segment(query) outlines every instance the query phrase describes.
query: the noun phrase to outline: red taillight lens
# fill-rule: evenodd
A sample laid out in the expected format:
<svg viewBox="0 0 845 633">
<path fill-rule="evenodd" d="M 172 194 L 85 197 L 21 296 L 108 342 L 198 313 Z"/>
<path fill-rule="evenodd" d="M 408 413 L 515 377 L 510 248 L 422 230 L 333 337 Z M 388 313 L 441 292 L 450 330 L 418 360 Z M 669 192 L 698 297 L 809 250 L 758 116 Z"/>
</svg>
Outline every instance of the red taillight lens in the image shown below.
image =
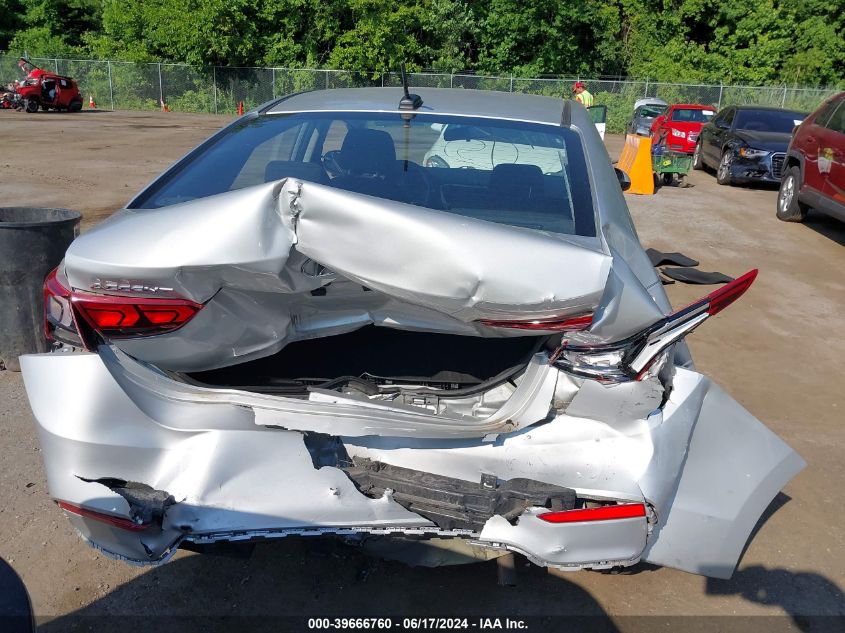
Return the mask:
<svg viewBox="0 0 845 633">
<path fill-rule="evenodd" d="M 713 292 L 708 295 L 703 300 L 709 302 L 708 312 L 711 316 L 716 314 L 738 299 L 741 295 L 745 293 L 756 278 L 759 270 L 753 269 L 740 277 Z"/>
<path fill-rule="evenodd" d="M 63 501 L 57 501 L 58 506 L 67 512 L 75 515 L 96 520 L 124 530 L 133 531 L 142 531 L 149 527 L 148 524 L 136 523 L 128 518 L 116 516 L 96 511 Z"/>
<path fill-rule="evenodd" d="M 484 319 L 479 321 L 484 325 L 490 327 L 527 330 L 565 332 L 579 331 L 587 328 L 591 325 L 593 317 L 593 313 L 589 313 L 572 317 L 565 317 L 542 320 L 519 321 L 517 320 L 492 320 Z"/>
<path fill-rule="evenodd" d="M 544 513 L 537 517 L 551 523 L 587 522 L 646 517 L 645 504 L 621 504 L 619 505 L 611 505 L 594 508 L 579 509 Z"/>
<path fill-rule="evenodd" d="M 72 304 L 90 326 L 102 334 L 110 337 L 154 335 L 172 331 L 184 326 L 203 306 L 187 299 L 175 298 L 141 298 L 90 294 L 92 293 L 72 293 Z"/>
</svg>

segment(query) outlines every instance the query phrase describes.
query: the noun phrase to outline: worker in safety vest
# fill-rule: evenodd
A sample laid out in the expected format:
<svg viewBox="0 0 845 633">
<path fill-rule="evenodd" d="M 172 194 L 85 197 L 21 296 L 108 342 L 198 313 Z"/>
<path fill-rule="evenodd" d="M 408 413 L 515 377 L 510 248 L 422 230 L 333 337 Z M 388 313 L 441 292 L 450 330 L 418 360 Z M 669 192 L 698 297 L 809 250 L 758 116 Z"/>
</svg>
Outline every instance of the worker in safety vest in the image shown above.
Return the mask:
<svg viewBox="0 0 845 633">
<path fill-rule="evenodd" d="M 592 107 L 594 100 L 590 92 L 587 91 L 584 83 L 579 81 L 573 85 L 572 90 L 574 97 L 574 99 L 586 107 Z"/>
</svg>

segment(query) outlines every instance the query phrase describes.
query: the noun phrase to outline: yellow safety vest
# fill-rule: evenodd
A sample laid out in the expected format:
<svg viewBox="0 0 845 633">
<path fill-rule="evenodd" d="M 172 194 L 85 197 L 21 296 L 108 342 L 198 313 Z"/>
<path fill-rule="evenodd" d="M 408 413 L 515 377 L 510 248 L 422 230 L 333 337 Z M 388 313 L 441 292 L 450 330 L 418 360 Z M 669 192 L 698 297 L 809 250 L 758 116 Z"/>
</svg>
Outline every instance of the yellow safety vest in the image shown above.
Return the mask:
<svg viewBox="0 0 845 633">
<path fill-rule="evenodd" d="M 592 95 L 585 89 L 582 93 L 576 95 L 575 99 L 579 102 L 586 107 L 592 107 L 594 99 Z"/>
</svg>

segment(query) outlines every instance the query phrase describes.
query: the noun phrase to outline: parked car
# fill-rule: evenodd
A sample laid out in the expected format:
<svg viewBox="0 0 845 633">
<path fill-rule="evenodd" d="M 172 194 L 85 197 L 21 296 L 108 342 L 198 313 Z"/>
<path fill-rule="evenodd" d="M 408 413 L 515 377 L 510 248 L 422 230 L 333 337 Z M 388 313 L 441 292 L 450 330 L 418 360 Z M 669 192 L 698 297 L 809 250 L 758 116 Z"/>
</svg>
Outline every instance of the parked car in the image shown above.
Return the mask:
<svg viewBox="0 0 845 633">
<path fill-rule="evenodd" d="M 668 106 L 667 102 L 657 98 L 645 98 L 636 101 L 635 103 L 633 116 L 627 127 L 626 133 L 646 136 L 650 136 L 652 123 L 656 117 L 663 113 Z"/>
<path fill-rule="evenodd" d="M 807 113 L 777 108 L 754 106 L 731 106 L 721 110 L 710 122 L 704 125 L 694 150 L 693 168 L 701 170 L 708 166 L 716 170 L 716 181 L 723 186 L 741 182 L 757 182 L 780 183 L 787 149 L 793 128 L 802 122 Z"/>
<path fill-rule="evenodd" d="M 431 128 L 440 133 L 437 139 L 425 155 L 423 163 L 425 167 L 464 168 L 491 170 L 500 165 L 509 164 L 535 165 L 544 174 L 562 173 L 567 159 L 567 152 L 562 141 L 556 145 L 549 146 L 546 135 L 522 129 L 496 129 L 486 125 L 482 126 L 434 123 Z"/>
<path fill-rule="evenodd" d="M 786 164 L 777 201 L 777 217 L 786 221 L 803 221 L 811 207 L 845 222 L 845 91 L 825 102 L 799 125 L 794 133 L 786 154 Z"/>
<path fill-rule="evenodd" d="M 711 106 L 688 104 L 673 104 L 662 114 L 653 119 L 651 130 L 653 145 L 664 145 L 668 151 L 690 154 L 694 152 L 695 146 L 702 128 L 712 118 L 715 113 Z"/>
<path fill-rule="evenodd" d="M 548 97 L 467 90 L 424 89 L 416 99 L 393 87 L 305 92 L 275 100 L 231 123 L 167 170 L 114 216 L 77 238 L 46 283 L 46 325 L 57 351 L 20 357 L 27 391 L 38 427 L 51 494 L 84 538 L 109 555 L 141 564 L 166 561 L 180 545 L 329 534 L 360 543 L 376 536 L 459 549 L 468 557 L 492 558 L 513 550 L 544 566 L 570 569 L 623 567 L 642 560 L 718 577 L 730 576 L 753 527 L 775 494 L 804 466 L 801 457 L 693 366 L 683 337 L 746 292 L 757 272 L 752 271 L 685 307 L 674 311 L 636 235 L 616 173 L 590 115 L 581 105 Z M 471 166 L 426 166 L 445 129 L 457 132 L 447 143 L 502 142 L 508 162 L 480 160 L 470 148 Z M 548 151 L 561 158 L 558 171 L 543 173 Z"/>
</svg>

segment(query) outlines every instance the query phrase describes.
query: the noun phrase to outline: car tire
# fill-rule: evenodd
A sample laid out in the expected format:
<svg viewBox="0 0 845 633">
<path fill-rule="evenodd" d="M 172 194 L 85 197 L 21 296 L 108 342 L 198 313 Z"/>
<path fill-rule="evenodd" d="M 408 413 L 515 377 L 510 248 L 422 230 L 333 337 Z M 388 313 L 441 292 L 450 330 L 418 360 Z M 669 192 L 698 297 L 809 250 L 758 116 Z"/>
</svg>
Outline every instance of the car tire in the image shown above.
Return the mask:
<svg viewBox="0 0 845 633">
<path fill-rule="evenodd" d="M 73 101 L 69 104 L 68 111 L 71 112 L 78 112 L 82 110 L 82 101 L 80 100 L 75 100 L 77 101 Z"/>
<path fill-rule="evenodd" d="M 699 171 L 704 170 L 704 165 L 702 155 L 701 143 L 699 141 L 695 147 L 693 155 L 692 164 L 692 168 Z"/>
<path fill-rule="evenodd" d="M 792 165 L 783 176 L 778 194 L 776 210 L 776 214 L 777 218 L 783 221 L 796 222 L 802 222 L 806 217 L 809 210 L 808 205 L 801 203 L 798 199 L 798 194 L 801 184 L 801 175 L 799 166 Z"/>
<path fill-rule="evenodd" d="M 670 186 L 673 184 L 674 180 L 674 174 L 672 173 L 663 173 L 662 176 L 662 186 Z"/>
<path fill-rule="evenodd" d="M 25 105 L 26 112 L 30 113 L 34 113 L 38 111 L 39 105 L 38 101 L 34 99 L 27 99 Z"/>
<path fill-rule="evenodd" d="M 731 165 L 733 161 L 732 151 L 729 147 L 723 153 L 720 160 L 716 175 L 717 183 L 721 185 L 733 185 L 733 180 L 731 176 Z"/>
</svg>

